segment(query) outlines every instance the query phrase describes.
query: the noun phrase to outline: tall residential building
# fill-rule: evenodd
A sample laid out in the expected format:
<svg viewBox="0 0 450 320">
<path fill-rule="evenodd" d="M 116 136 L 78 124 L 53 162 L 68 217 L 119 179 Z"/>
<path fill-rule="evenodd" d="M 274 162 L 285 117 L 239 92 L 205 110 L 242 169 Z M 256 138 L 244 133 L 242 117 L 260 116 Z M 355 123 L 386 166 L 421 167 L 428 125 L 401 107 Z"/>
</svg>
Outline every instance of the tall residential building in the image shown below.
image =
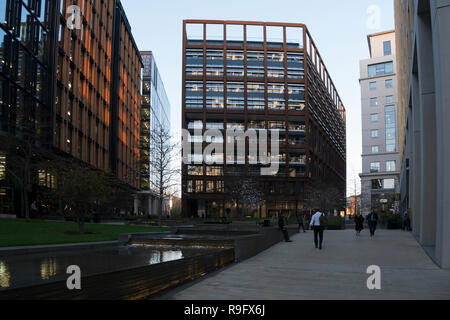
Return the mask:
<svg viewBox="0 0 450 320">
<path fill-rule="evenodd" d="M 12 138 L 32 140 L 36 148 L 42 148 L 81 160 L 95 168 L 113 172 L 124 184 L 132 189 L 139 189 L 139 134 L 141 98 L 140 94 L 142 61 L 131 33 L 131 29 L 119 0 L 96 1 L 78 0 L 63 0 L 59 1 L 41 0 L 24 1 L 18 0 L 1 0 L 0 8 L 0 134 Z M 17 187 L 12 184 L 7 174 L 0 174 L 2 188 L 0 194 L 2 211 L 20 215 L 23 209 L 20 205 Z M 39 183 L 29 196 L 31 200 L 36 197 L 37 187 L 52 187 L 54 179 L 44 172 L 36 172 Z M 0 150 L 2 172 L 7 172 L 8 160 Z"/>
<path fill-rule="evenodd" d="M 223 144 L 223 154 L 217 152 L 206 160 L 196 149 L 188 157 L 192 163 L 183 165 L 182 184 L 183 192 L 182 209 L 185 216 L 221 217 L 240 214 L 270 217 L 282 212 L 295 213 L 304 206 L 305 192 L 323 183 L 335 187 L 345 200 L 346 186 L 346 142 L 345 109 L 322 59 L 306 26 L 301 24 L 231 21 L 185 20 L 183 27 L 183 101 L 182 128 L 190 132 L 192 145 L 200 145 L 202 153 L 212 142 Z M 261 166 L 256 165 L 249 148 L 256 145 L 252 138 L 245 140 L 245 154 L 237 164 L 225 157 L 227 145 L 226 133 L 235 129 L 245 131 L 252 129 L 268 131 L 271 136 L 278 129 L 280 150 L 278 159 L 279 169 L 275 175 L 262 175 Z M 232 196 L 233 187 L 251 179 L 264 194 L 264 201 L 256 208 L 243 205 Z M 212 129 L 220 131 L 222 138 L 205 135 L 206 131 Z"/>
<path fill-rule="evenodd" d="M 399 45 L 402 51 L 397 55 L 400 76 L 399 86 L 403 97 L 399 113 L 403 143 L 402 154 L 401 191 L 402 211 L 410 210 L 412 219 L 413 233 L 420 243 L 437 264 L 443 268 L 450 268 L 450 196 L 450 125 L 450 43 L 449 39 L 450 29 L 450 1 L 440 1 L 396 0 L 395 5 L 396 29 L 400 39 Z"/>
<path fill-rule="evenodd" d="M 397 126 L 397 107 L 398 103 L 396 65 L 395 54 L 396 50 L 395 31 L 389 31 L 368 35 L 370 59 L 360 61 L 360 79 L 362 102 L 362 141 L 363 145 L 362 164 L 363 171 L 360 175 L 362 192 L 362 213 L 367 216 L 371 210 L 379 209 L 385 211 L 393 210 L 393 212 L 398 212 L 399 174 L 399 164 Z"/>
<path fill-rule="evenodd" d="M 154 170 L 151 170 L 151 165 L 153 153 L 154 143 L 150 133 L 162 128 L 170 130 L 170 104 L 153 53 L 150 51 L 142 51 L 141 55 L 144 63 L 142 91 L 142 106 L 141 119 L 140 142 L 140 155 L 141 177 L 140 186 L 141 190 L 136 200 L 140 200 L 135 204 L 135 211 L 139 211 L 139 208 L 147 214 L 158 213 L 159 201 L 155 201 L 159 193 L 157 189 L 157 177 Z"/>
</svg>

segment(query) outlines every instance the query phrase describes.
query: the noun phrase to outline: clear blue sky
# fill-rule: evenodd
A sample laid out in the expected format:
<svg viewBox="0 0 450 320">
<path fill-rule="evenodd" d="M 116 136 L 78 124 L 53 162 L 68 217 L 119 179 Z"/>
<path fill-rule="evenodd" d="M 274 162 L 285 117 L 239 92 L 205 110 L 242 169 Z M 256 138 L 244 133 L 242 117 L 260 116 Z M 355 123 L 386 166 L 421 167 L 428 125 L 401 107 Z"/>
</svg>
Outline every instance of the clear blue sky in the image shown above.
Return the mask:
<svg viewBox="0 0 450 320">
<path fill-rule="evenodd" d="M 181 127 L 182 41 L 182 20 L 187 19 L 240 20 L 302 23 L 306 24 L 321 54 L 347 110 L 347 135 L 348 191 L 352 195 L 354 191 L 354 180 L 361 171 L 362 140 L 361 135 L 361 97 L 359 83 L 359 60 L 369 58 L 367 34 L 394 29 L 393 0 L 314 0 L 219 0 L 121 0 L 131 25 L 134 36 L 140 50 L 149 50 L 153 51 L 171 103 L 172 127 L 173 132 L 178 132 Z M 375 5 L 381 10 L 379 28 L 369 27 L 371 14 L 367 12 L 368 8 Z"/>
</svg>

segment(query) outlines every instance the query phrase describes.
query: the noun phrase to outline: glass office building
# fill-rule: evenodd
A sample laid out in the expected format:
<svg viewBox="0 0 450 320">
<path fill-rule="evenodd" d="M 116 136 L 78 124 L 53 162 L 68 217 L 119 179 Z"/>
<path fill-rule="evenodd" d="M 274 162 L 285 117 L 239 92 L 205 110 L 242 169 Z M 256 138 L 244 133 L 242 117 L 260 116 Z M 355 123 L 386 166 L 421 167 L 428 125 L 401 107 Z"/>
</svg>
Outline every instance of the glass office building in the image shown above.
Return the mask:
<svg viewBox="0 0 450 320">
<path fill-rule="evenodd" d="M 96 1 L 78 0 L 26 0 L 0 0 L 0 134 L 10 141 L 28 141 L 37 150 L 44 150 L 80 160 L 94 168 L 113 172 L 126 188 L 139 189 L 139 138 L 142 60 L 131 33 L 131 28 L 119 0 Z M 5 150 L 0 149 L 0 213 L 14 213 L 20 216 L 23 212 L 20 203 L 20 188 L 14 185 L 8 173 L 8 158 Z M 38 188 L 54 188 L 55 179 L 45 172 L 37 170 L 30 173 L 34 185 L 32 191 L 28 191 L 30 202 L 36 198 Z"/>
</svg>

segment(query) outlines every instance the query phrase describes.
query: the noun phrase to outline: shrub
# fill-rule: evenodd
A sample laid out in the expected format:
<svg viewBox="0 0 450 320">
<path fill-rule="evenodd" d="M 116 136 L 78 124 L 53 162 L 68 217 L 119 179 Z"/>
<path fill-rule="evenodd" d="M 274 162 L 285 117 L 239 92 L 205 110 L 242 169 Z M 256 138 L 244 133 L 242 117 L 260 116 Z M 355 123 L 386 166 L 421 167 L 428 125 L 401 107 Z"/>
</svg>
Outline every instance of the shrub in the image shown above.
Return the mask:
<svg viewBox="0 0 450 320">
<path fill-rule="evenodd" d="M 341 230 L 345 229 L 345 219 L 339 216 L 327 216 L 328 224 L 328 230 Z"/>
</svg>

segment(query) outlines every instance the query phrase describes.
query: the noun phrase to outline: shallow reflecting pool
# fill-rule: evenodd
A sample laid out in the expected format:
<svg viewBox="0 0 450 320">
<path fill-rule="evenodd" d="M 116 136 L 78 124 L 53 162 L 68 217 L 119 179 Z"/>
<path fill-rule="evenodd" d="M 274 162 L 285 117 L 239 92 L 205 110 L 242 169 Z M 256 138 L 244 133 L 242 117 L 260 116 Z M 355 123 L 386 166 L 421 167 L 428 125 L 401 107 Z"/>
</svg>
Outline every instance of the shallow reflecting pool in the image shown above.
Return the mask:
<svg viewBox="0 0 450 320">
<path fill-rule="evenodd" d="M 132 246 L 134 245 L 96 249 L 76 250 L 64 252 L 33 254 L 14 256 L 0 257 L 0 291 L 20 287 L 28 286 L 67 279 L 69 275 L 66 274 L 67 266 L 76 265 L 81 268 L 82 276 L 92 275 L 104 273 L 177 260 L 214 251 L 215 249 L 166 248 L 143 246 Z"/>
</svg>

